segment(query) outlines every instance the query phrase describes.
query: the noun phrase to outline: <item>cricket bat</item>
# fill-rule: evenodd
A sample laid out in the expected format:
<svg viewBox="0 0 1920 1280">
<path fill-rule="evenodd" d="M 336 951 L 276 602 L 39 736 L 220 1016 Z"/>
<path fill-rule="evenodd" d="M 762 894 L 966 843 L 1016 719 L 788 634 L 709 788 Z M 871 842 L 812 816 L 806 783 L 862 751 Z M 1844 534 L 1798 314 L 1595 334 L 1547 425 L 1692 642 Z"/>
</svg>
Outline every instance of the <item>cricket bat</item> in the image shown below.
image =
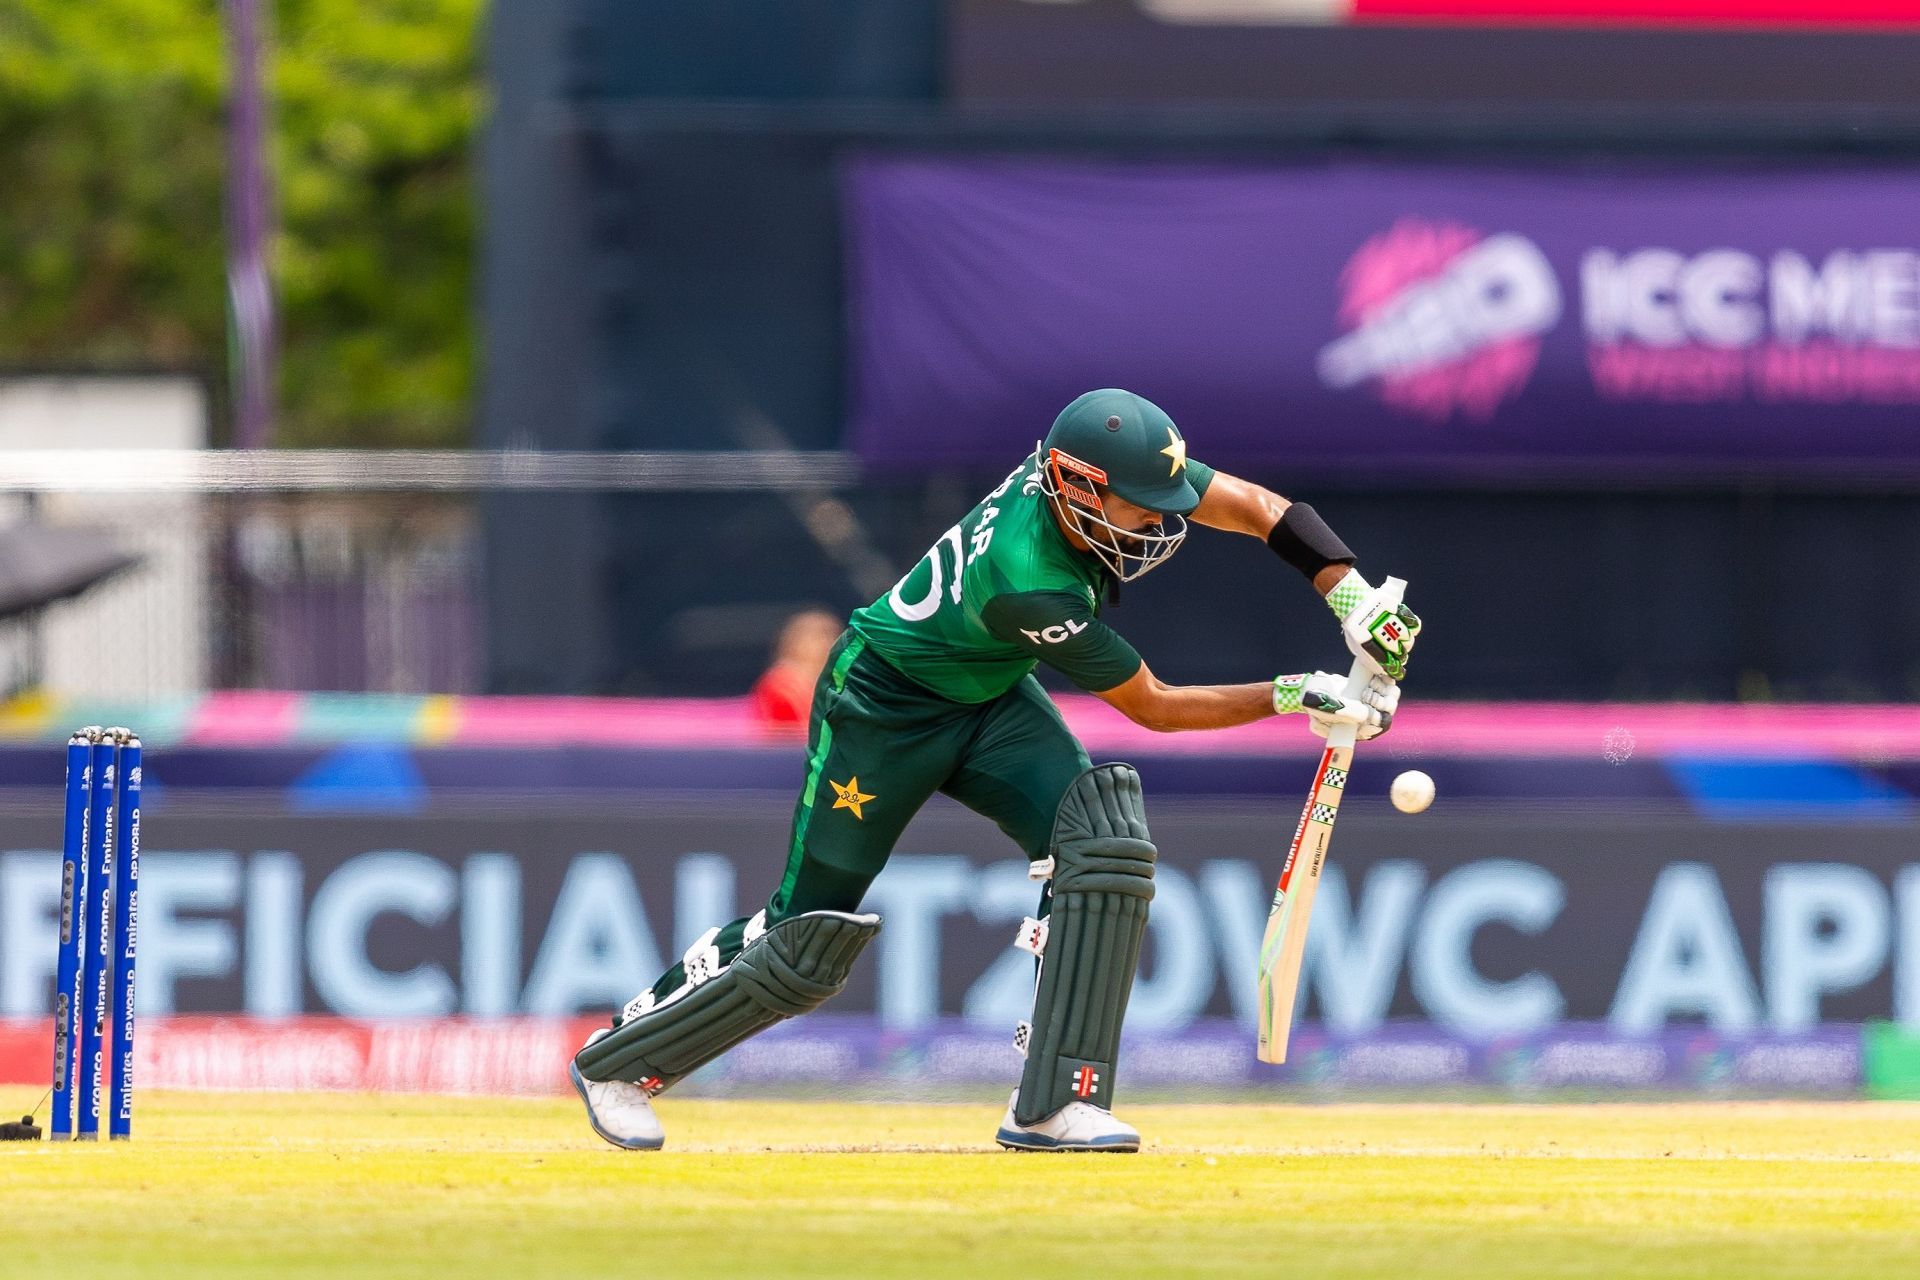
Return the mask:
<svg viewBox="0 0 1920 1280">
<path fill-rule="evenodd" d="M 1331 731 L 1278 881 L 1260 950 L 1257 1001 L 1259 1016 L 1257 1056 L 1263 1062 L 1282 1063 L 1286 1058 L 1310 918 L 1337 814 L 1349 775 L 1358 727 L 1338 724 Z M 1366 665 L 1357 658 L 1351 666 L 1347 688 L 1349 698 L 1357 699 L 1369 679 Z M 1397 604 L 1404 592 L 1405 582 L 1389 577 L 1383 585 L 1391 592 L 1387 604 Z"/>
</svg>

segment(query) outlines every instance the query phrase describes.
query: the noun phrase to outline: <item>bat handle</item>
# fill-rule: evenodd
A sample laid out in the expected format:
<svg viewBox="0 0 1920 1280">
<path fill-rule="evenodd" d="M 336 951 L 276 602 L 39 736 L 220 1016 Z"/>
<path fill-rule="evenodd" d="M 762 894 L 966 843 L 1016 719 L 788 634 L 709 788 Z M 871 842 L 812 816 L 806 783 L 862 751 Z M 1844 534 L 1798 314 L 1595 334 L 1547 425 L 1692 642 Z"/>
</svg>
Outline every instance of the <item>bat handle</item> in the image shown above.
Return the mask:
<svg viewBox="0 0 1920 1280">
<path fill-rule="evenodd" d="M 1364 692 L 1370 673 L 1364 661 L 1356 657 L 1350 669 L 1346 690 L 1347 698 L 1357 701 Z M 1327 740 L 1329 747 L 1352 749 L 1357 739 L 1357 725 L 1337 725 L 1330 730 Z M 1406 581 L 1395 577 L 1388 577 L 1382 584 L 1383 596 L 1381 601 L 1389 607 L 1397 606 L 1404 598 Z"/>
</svg>

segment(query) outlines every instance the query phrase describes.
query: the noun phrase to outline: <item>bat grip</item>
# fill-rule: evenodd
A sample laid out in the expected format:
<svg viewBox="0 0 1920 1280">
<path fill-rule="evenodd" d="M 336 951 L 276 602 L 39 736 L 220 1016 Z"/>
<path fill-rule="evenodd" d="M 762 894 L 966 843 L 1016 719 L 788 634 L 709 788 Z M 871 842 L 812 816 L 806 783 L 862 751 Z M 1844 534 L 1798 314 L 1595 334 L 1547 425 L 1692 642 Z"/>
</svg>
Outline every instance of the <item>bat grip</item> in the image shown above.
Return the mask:
<svg viewBox="0 0 1920 1280">
<path fill-rule="evenodd" d="M 1356 657 L 1351 667 L 1346 687 L 1346 695 L 1349 700 L 1358 701 L 1363 694 L 1370 676 L 1370 670 L 1363 660 Z M 1347 724 L 1337 724 L 1330 729 L 1327 740 L 1329 747 L 1351 749 L 1356 743 L 1358 726 Z M 1403 602 L 1406 581 L 1389 576 L 1382 584 L 1382 603 L 1390 609 Z"/>
</svg>

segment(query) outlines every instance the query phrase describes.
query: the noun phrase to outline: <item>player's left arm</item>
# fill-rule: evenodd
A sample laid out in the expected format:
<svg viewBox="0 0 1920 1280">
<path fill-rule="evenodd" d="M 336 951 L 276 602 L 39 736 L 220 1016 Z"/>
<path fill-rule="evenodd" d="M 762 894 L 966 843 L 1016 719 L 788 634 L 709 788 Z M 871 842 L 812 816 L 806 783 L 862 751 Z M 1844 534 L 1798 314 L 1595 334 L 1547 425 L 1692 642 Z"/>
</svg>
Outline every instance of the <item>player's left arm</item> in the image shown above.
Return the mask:
<svg viewBox="0 0 1920 1280">
<path fill-rule="evenodd" d="M 1304 574 L 1338 617 L 1349 649 L 1376 674 L 1397 680 L 1405 674 L 1406 663 L 1421 629 L 1421 619 L 1404 604 L 1389 606 L 1383 598 L 1384 589 L 1373 586 L 1354 568 L 1356 556 L 1310 505 L 1291 501 L 1261 486 L 1207 467 L 1198 477 L 1202 500 L 1190 516 L 1196 523 L 1261 539 L 1284 560 Z M 1200 469 L 1202 464 L 1190 461 L 1190 469 Z"/>
</svg>

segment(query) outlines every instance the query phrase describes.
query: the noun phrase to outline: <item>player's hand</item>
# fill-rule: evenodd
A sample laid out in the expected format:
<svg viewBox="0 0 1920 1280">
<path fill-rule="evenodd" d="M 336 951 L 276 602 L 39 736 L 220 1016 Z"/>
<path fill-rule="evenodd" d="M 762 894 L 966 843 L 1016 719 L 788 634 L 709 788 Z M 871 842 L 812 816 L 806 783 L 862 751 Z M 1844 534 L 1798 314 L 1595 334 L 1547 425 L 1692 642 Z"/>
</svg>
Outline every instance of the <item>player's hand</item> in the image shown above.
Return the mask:
<svg viewBox="0 0 1920 1280">
<path fill-rule="evenodd" d="M 1370 677 L 1357 700 L 1347 698 L 1347 677 L 1321 672 L 1279 676 L 1273 681 L 1273 704 L 1278 714 L 1303 713 L 1308 715 L 1313 733 L 1324 738 L 1337 723 L 1355 725 L 1357 740 L 1371 740 L 1387 731 L 1397 709 L 1400 693 L 1397 683 L 1382 676 Z"/>
<path fill-rule="evenodd" d="M 1375 675 L 1397 680 L 1404 678 L 1408 660 L 1421 629 L 1420 619 L 1406 604 L 1393 601 L 1387 587 L 1372 587 L 1356 572 L 1350 572 L 1327 597 L 1328 604 L 1340 618 L 1343 637 L 1350 651 Z"/>
</svg>

